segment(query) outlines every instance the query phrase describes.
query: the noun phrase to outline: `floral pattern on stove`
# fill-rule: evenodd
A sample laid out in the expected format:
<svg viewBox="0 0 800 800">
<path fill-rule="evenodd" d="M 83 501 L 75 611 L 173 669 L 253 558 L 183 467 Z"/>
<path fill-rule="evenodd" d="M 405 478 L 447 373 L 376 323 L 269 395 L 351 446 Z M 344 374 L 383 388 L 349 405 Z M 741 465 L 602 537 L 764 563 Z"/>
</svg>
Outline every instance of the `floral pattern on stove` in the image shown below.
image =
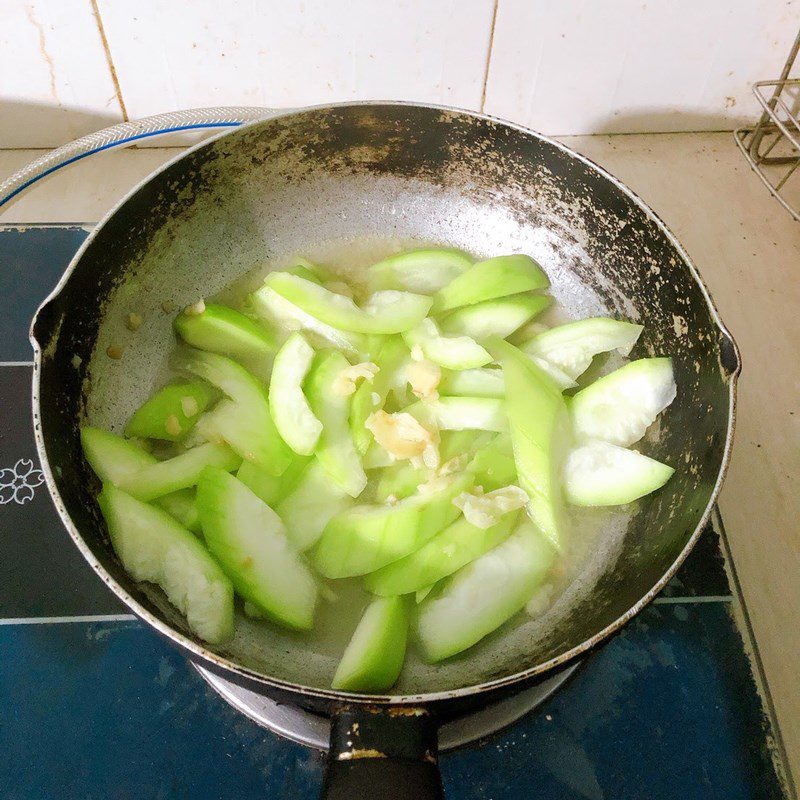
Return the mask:
<svg viewBox="0 0 800 800">
<path fill-rule="evenodd" d="M 39 469 L 34 468 L 34 462 L 29 459 L 19 459 L 13 467 L 0 470 L 0 505 L 4 505 L 12 502 L 23 505 L 33 499 L 36 487 L 40 486 L 44 481 L 44 473 Z"/>
</svg>

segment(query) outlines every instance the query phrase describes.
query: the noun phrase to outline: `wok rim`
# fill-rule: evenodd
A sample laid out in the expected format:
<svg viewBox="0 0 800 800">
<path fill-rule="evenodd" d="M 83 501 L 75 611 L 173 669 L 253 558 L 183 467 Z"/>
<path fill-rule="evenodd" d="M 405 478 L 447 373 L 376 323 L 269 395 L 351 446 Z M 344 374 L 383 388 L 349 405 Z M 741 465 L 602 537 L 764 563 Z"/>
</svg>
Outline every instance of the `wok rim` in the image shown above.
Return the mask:
<svg viewBox="0 0 800 800">
<path fill-rule="evenodd" d="M 525 684 L 585 654 L 620 629 L 651 602 L 673 577 L 695 545 L 706 526 L 716 503 L 730 463 L 736 420 L 736 390 L 741 367 L 741 354 L 695 264 L 679 240 L 657 213 L 625 184 L 597 163 L 560 142 L 524 126 L 496 116 L 447 105 L 401 101 L 371 100 L 321 104 L 277 111 L 266 109 L 264 117 L 207 138 L 180 152 L 138 182 L 114 204 L 95 226 L 78 249 L 54 288 L 38 307 L 31 322 L 29 336 L 34 352 L 32 383 L 32 411 L 36 447 L 48 489 L 59 517 L 79 550 L 94 571 L 120 600 L 138 617 L 193 656 L 213 664 L 217 669 L 240 677 L 265 689 L 318 700 L 331 704 L 418 706 L 500 691 L 516 684 Z M 729 413 L 721 465 L 707 504 L 691 536 L 670 567 L 642 598 L 616 619 L 582 643 L 555 657 L 516 673 L 477 684 L 434 692 L 400 695 L 350 693 L 309 686 L 262 674 L 207 649 L 163 621 L 145 608 L 105 570 L 74 524 L 61 498 L 47 457 L 39 410 L 40 387 L 43 353 L 34 332 L 42 310 L 61 293 L 85 252 L 100 231 L 141 188 L 180 160 L 224 137 L 273 119 L 281 119 L 314 111 L 366 107 L 379 108 L 388 107 L 417 108 L 458 114 L 507 127 L 552 146 L 598 173 L 634 202 L 654 223 L 679 255 L 700 290 L 719 333 L 729 342 L 736 360 L 735 368 L 728 371 Z"/>
</svg>

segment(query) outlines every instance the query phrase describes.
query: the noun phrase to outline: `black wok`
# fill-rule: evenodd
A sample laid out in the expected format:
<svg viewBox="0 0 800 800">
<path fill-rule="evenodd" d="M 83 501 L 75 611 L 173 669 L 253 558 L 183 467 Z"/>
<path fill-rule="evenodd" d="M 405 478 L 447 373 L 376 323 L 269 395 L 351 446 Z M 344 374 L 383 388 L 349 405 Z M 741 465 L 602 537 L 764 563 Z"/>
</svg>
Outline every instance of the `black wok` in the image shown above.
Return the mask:
<svg viewBox="0 0 800 800">
<path fill-rule="evenodd" d="M 718 491 L 731 448 L 738 353 L 693 265 L 673 235 L 635 195 L 598 167 L 559 144 L 517 126 L 472 113 L 426 106 L 369 103 L 322 107 L 291 112 L 245 126 L 185 152 L 138 186 L 98 225 L 34 320 L 31 333 L 36 355 L 33 392 L 37 444 L 55 505 L 81 552 L 110 588 L 137 614 L 202 665 L 236 683 L 279 700 L 333 716 L 331 758 L 324 791 L 331 797 L 436 797 L 442 792 L 436 765 L 436 724 L 524 687 L 595 646 L 639 611 L 668 581 L 699 536 Z M 165 301 L 178 307 L 219 292 L 266 260 L 275 265 L 297 253 L 324 260 L 340 252 L 370 254 L 378 241 L 458 245 L 478 256 L 516 251 L 532 254 L 549 273 L 556 298 L 573 318 L 604 313 L 643 323 L 646 329 L 633 355 L 670 354 L 675 362 L 678 396 L 644 444 L 647 453 L 677 468 L 667 487 L 632 509 L 608 516 L 602 534 L 573 584 L 545 616 L 508 626 L 463 656 L 432 668 L 411 655 L 393 696 L 350 695 L 328 689 L 339 651 L 240 617 L 235 641 L 213 649 L 194 636 L 157 587 L 134 583 L 116 559 L 94 500 L 96 482 L 82 456 L 78 432 L 83 421 L 120 431 L 131 411 L 146 398 L 173 342 Z M 147 321 L 134 335 L 124 329 L 124 318 L 134 310 Z M 121 360 L 107 358 L 108 346 L 125 344 Z"/>
</svg>

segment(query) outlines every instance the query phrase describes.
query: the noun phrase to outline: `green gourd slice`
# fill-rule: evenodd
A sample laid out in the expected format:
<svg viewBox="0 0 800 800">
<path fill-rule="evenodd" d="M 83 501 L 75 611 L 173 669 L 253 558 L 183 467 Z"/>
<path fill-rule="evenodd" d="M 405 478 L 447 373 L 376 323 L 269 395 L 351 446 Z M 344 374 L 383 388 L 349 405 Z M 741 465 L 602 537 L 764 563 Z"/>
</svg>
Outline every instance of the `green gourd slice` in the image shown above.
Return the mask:
<svg viewBox="0 0 800 800">
<path fill-rule="evenodd" d="M 288 539 L 283 523 L 277 514 L 236 478 L 222 470 L 210 467 L 203 472 L 198 485 L 197 502 L 206 544 L 233 584 L 238 594 L 276 622 L 292 629 L 307 630 L 312 627 L 317 599 L 317 585 L 310 571 Z"/>
<path fill-rule="evenodd" d="M 216 643 L 230 639 L 234 633 L 233 590 L 231 583 L 220 567 L 195 536 L 181 526 L 164 511 L 137 500 L 111 484 L 106 484 L 97 499 L 107 524 L 112 544 L 125 569 L 134 579 L 159 584 L 170 600 L 186 618 L 191 629 L 207 642 Z"/>
<path fill-rule="evenodd" d="M 313 453 L 322 432 L 322 423 L 315 417 L 303 392 L 303 383 L 310 369 L 315 354 L 313 349 L 300 333 L 294 333 L 282 346 L 274 360 L 269 389 L 269 404 L 270 414 L 281 437 L 295 453 L 308 456 Z"/>
<path fill-rule="evenodd" d="M 438 314 L 453 309 L 501 297 L 548 287 L 550 282 L 542 269 L 530 256 L 520 254 L 496 257 L 477 263 L 438 292 L 434 297 L 433 311 Z"/>
<path fill-rule="evenodd" d="M 214 304 L 204 304 L 204 309 L 200 314 L 185 309 L 174 321 L 175 330 L 186 343 L 198 349 L 236 358 L 259 359 L 268 358 L 276 351 L 276 341 L 271 333 L 240 312 L 226 306 Z"/>
<path fill-rule="evenodd" d="M 354 692 L 379 692 L 388 690 L 396 681 L 402 668 L 405 656 L 407 635 L 407 619 L 403 601 L 399 596 L 374 599 L 366 609 L 345 650 L 332 681 L 332 689 Z"/>
<path fill-rule="evenodd" d="M 165 386 L 148 399 L 132 416 L 124 431 L 127 436 L 177 441 L 181 440 L 195 424 L 200 415 L 214 399 L 215 393 L 208 385 L 200 383 L 182 383 Z"/>
<path fill-rule="evenodd" d="M 555 550 L 530 521 L 525 519 L 513 533 L 496 547 L 465 566 L 427 597 L 418 607 L 417 632 L 423 655 L 429 662 L 437 662 L 467 650 L 508 621 L 526 605 L 544 580 L 554 560 Z"/>
<path fill-rule="evenodd" d="M 609 506 L 629 503 L 662 487 L 674 473 L 674 469 L 640 453 L 605 442 L 597 441 L 587 443 L 569 452 L 564 469 L 564 483 L 567 502 L 581 506 Z"/>
</svg>

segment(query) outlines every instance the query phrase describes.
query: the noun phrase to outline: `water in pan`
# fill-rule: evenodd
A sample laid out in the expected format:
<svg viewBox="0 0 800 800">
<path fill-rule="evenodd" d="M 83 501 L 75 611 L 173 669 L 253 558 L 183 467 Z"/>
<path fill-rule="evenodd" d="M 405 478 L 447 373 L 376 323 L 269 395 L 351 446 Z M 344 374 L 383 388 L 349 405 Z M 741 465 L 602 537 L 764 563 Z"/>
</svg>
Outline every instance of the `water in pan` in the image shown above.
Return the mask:
<svg viewBox="0 0 800 800">
<path fill-rule="evenodd" d="M 396 690 L 404 693 L 443 690 L 506 673 L 508 663 L 524 663 L 555 622 L 567 615 L 576 598 L 588 594 L 598 577 L 616 560 L 632 510 L 572 512 L 567 550 L 556 566 L 548 583 L 532 602 L 529 613 L 522 612 L 502 630 L 446 665 L 425 665 L 412 646 Z M 357 580 L 336 582 L 334 601 L 322 602 L 313 634 L 292 633 L 238 614 L 236 638 L 222 650 L 259 672 L 312 685 L 327 686 L 348 639 L 369 599 Z M 437 242 L 408 237 L 388 239 L 378 236 L 360 236 L 320 241 L 277 258 L 267 248 L 260 254 L 250 252 L 250 263 L 240 260 L 238 274 L 225 285 L 213 285 L 213 294 L 194 287 L 174 302 L 175 285 L 164 287 L 159 303 L 172 302 L 176 308 L 169 314 L 155 312 L 159 325 L 168 325 L 180 305 L 203 295 L 238 307 L 245 294 L 260 285 L 266 272 L 290 266 L 295 256 L 301 255 L 326 266 L 344 279 L 357 282 L 363 268 L 389 254 Z M 549 324 L 602 311 L 590 293 L 572 280 L 568 286 L 569 272 L 554 276 L 554 295 L 569 298 L 570 308 L 557 303 L 544 319 Z M 120 389 L 97 383 L 90 398 L 90 421 L 120 430 L 127 415 L 119 410 Z M 148 354 L 135 384 L 139 403 L 170 374 L 166 364 L 172 344 L 161 336 L 158 359 Z M 509 236 L 503 249 L 477 251 L 476 256 L 512 251 L 532 252 L 548 265 L 541 252 L 551 249 L 546 232 L 535 241 Z M 112 305 L 129 311 L 125 296 L 134 288 L 127 302 L 139 306 L 144 279 L 124 283 Z M 131 348 L 139 346 L 139 335 L 117 329 L 118 343 Z M 159 590 L 147 588 L 149 596 L 171 617 L 175 617 Z M 605 372 L 617 365 L 612 358 L 599 369 Z M 102 339 L 97 348 L 103 359 Z M 113 311 L 105 319 L 113 324 Z"/>
</svg>

